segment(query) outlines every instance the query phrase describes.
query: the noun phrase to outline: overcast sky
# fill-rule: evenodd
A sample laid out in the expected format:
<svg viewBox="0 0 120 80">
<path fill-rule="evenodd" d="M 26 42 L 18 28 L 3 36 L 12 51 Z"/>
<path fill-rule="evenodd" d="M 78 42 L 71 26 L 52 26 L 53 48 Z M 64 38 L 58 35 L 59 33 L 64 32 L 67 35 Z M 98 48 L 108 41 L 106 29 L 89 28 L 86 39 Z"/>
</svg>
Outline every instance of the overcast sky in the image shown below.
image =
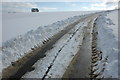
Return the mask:
<svg viewBox="0 0 120 80">
<path fill-rule="evenodd" d="M 39 3 L 37 0 L 37 2 L 30 0 L 29 1 L 28 3 L 28 0 L 4 0 L 4 2 L 2 2 L 2 11 L 11 12 L 30 12 L 31 8 L 36 7 L 34 8 L 38 8 L 40 12 L 49 12 L 64 11 L 85 11 L 100 10 L 110 10 L 114 9 L 118 7 L 118 3 L 116 3 L 120 0 L 55 0 L 57 1 L 53 0 L 49 0 L 49 3 L 47 0 L 43 2 L 42 1 L 44 0 L 39 0 Z"/>
</svg>

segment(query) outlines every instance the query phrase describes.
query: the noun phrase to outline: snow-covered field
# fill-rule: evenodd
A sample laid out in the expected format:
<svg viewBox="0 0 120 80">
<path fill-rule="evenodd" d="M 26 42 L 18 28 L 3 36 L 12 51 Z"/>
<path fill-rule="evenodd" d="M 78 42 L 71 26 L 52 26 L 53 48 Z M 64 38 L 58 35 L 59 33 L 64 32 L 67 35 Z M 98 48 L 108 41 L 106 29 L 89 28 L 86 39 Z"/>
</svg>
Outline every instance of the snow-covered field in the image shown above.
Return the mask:
<svg viewBox="0 0 120 80">
<path fill-rule="evenodd" d="M 104 68 L 106 68 L 103 74 L 105 78 L 111 78 L 109 77 L 114 78 L 118 78 L 118 11 L 116 10 L 117 11 L 113 11 L 109 13 L 102 13 L 100 17 L 99 17 L 97 21 L 97 25 L 95 26 L 97 26 L 98 36 L 98 48 L 102 51 L 103 57 L 103 59 L 107 57 L 108 57 L 108 59 L 106 63 L 106 67 Z M 99 66 L 103 65 L 101 64 L 101 62 Z"/>
<path fill-rule="evenodd" d="M 19 35 L 22 35 L 29 31 L 33 29 L 34 30 L 38 28 L 40 26 L 46 26 L 58 21 L 64 20 L 70 17 L 76 16 L 78 15 L 82 15 L 90 13 L 94 13 L 93 12 L 89 12 L 85 11 L 87 12 L 83 11 L 79 12 L 75 11 L 77 12 L 49 12 L 33 13 L 3 13 L 2 16 L 2 29 L 3 27 L 2 31 L 3 35 L 2 36 L 2 42 L 4 42 L 13 38 Z"/>
</svg>

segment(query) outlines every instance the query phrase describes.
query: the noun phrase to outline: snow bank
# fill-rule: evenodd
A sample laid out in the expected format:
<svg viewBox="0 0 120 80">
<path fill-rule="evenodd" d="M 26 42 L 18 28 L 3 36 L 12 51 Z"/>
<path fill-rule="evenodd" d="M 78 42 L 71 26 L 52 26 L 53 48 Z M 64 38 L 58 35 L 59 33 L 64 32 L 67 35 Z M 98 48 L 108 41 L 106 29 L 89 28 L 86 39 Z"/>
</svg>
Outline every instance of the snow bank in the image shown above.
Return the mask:
<svg viewBox="0 0 120 80">
<path fill-rule="evenodd" d="M 103 74 L 105 78 L 110 78 L 110 77 L 114 78 L 118 78 L 118 11 L 117 10 L 110 12 L 106 12 L 102 13 L 100 17 L 98 18 L 96 26 L 97 26 L 98 36 L 98 48 L 102 51 L 103 57 L 103 59 L 107 57 L 108 55 L 108 59 L 106 63 L 106 68 Z"/>
</svg>

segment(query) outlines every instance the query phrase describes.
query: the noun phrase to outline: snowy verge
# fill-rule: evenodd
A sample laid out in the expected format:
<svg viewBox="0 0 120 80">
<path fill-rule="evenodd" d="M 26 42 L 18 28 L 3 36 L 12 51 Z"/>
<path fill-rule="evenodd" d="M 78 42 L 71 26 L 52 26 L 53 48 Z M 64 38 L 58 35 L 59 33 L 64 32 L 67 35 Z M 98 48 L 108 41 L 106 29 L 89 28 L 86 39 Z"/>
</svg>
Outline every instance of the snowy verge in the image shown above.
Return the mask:
<svg viewBox="0 0 120 80">
<path fill-rule="evenodd" d="M 105 72 L 104 70 L 103 76 L 106 78 L 118 78 L 118 11 L 116 10 L 111 12 L 106 13 L 102 13 L 101 15 L 96 22 L 97 24 L 96 23 L 98 34 L 98 43 L 97 41 L 98 45 L 98 47 L 102 52 L 102 54 L 103 58 L 101 59 L 106 59 L 104 58 L 108 57 L 108 59 L 106 63 Z M 100 65 L 101 67 L 102 63 L 101 61 L 99 67 Z"/>
</svg>

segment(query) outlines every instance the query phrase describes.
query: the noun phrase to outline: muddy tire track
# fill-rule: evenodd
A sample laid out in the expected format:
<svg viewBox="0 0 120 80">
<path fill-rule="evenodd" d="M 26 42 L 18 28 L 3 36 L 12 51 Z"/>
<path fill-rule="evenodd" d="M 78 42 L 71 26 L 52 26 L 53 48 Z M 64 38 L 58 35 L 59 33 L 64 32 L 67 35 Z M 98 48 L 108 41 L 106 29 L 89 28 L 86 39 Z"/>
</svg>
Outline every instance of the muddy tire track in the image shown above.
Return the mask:
<svg viewBox="0 0 120 80">
<path fill-rule="evenodd" d="M 91 61 L 91 65 L 89 69 L 90 69 L 90 73 L 89 76 L 91 80 L 95 80 L 96 79 L 100 80 L 104 78 L 103 73 L 105 70 L 106 63 L 108 58 L 108 57 L 107 55 L 104 59 L 102 55 L 103 54 L 102 51 L 97 48 L 97 36 L 98 34 L 97 29 L 96 22 L 98 18 L 97 17 L 93 25 L 92 38 L 92 47 L 91 45 L 92 52 Z M 102 62 L 102 66 L 98 66 L 101 65 L 101 61 Z M 100 68 L 101 67 L 103 68 Z"/>
<path fill-rule="evenodd" d="M 98 70 L 100 69 L 96 67 L 98 64 L 97 62 L 99 61 L 99 56 L 101 53 L 97 48 L 97 32 L 95 31 L 96 25 L 96 24 L 95 21 L 93 25 L 92 38 L 92 47 L 91 45 L 92 52 L 91 61 L 90 74 L 89 73 L 91 80 L 98 78 L 97 77 L 101 74 L 98 73 L 94 73 Z M 96 21 L 98 19 L 94 20 Z"/>
<path fill-rule="evenodd" d="M 91 59 L 92 51 L 91 53 L 92 49 L 91 51 L 92 39 L 92 33 L 91 35 L 92 31 L 92 26 L 93 28 L 92 23 L 94 21 L 91 20 L 89 21 L 87 26 L 84 26 L 84 32 L 85 32 L 82 44 L 80 49 L 75 56 L 71 62 L 63 76 L 64 79 L 67 80 L 74 78 L 78 78 L 79 80 L 82 79 L 80 80 L 87 78 L 89 78 L 89 74 L 90 72 L 89 68 L 91 63 Z"/>
</svg>

